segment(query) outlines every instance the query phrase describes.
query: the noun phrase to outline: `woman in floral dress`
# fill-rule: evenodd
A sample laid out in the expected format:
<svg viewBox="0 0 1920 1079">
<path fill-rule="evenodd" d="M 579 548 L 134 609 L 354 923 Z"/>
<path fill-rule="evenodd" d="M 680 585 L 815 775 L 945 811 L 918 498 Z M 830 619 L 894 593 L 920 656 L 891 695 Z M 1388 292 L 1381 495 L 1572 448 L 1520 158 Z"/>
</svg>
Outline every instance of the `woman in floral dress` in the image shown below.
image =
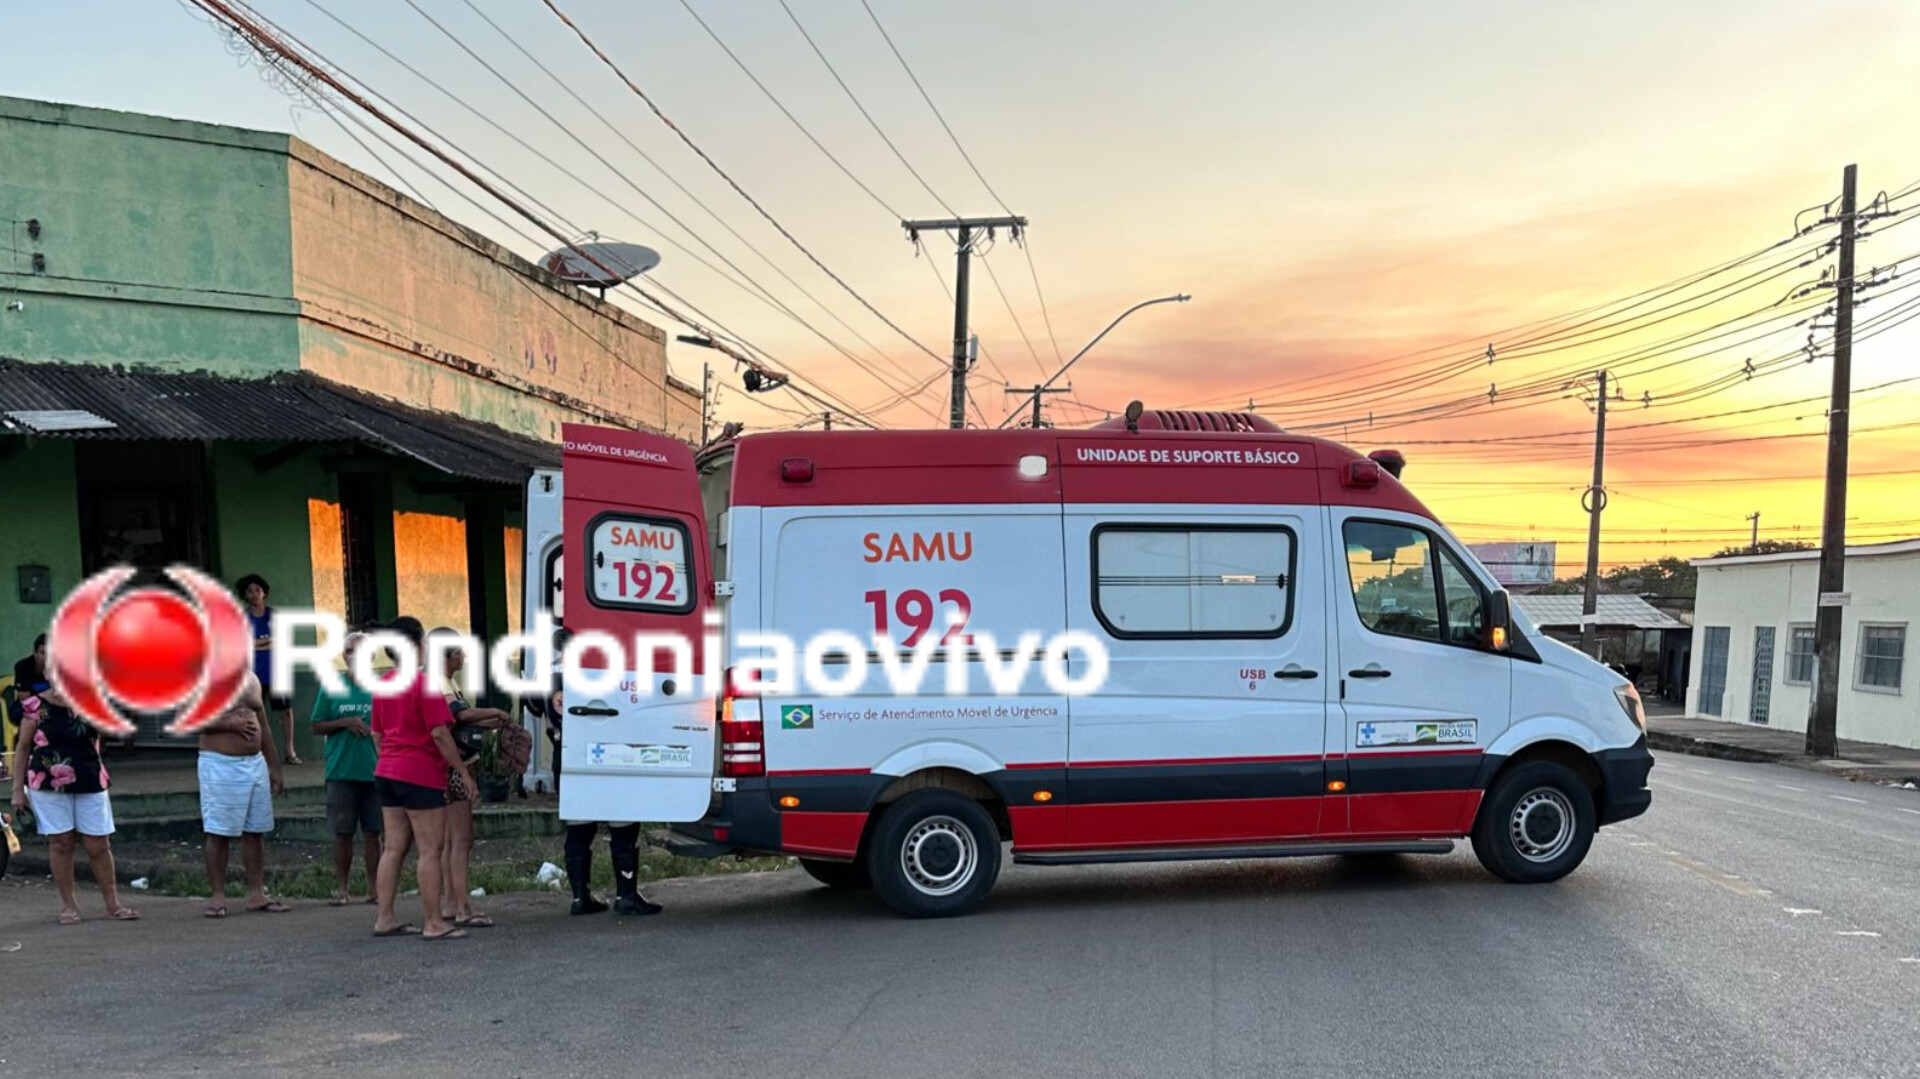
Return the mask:
<svg viewBox="0 0 1920 1079">
<path fill-rule="evenodd" d="M 82 920 L 74 892 L 76 847 L 84 846 L 109 919 L 133 921 L 140 916 L 119 901 L 109 837 L 114 830 L 108 792 L 109 776 L 102 760 L 99 732 L 73 713 L 57 691 L 51 688 L 21 700 L 23 713 L 12 772 L 11 804 L 16 811 L 30 803 L 40 834 L 48 839 L 52 873 L 61 903 L 59 924 L 72 925 Z"/>
</svg>

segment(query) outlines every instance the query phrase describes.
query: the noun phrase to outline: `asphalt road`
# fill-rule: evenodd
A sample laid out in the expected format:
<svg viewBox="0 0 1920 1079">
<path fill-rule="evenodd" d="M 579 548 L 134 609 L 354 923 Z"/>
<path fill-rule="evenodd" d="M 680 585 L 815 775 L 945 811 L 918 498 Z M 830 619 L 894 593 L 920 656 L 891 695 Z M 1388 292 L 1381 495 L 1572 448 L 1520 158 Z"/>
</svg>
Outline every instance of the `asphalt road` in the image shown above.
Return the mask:
<svg viewBox="0 0 1920 1079">
<path fill-rule="evenodd" d="M 1781 768 L 1662 755 L 1651 814 L 1603 832 L 1585 866 L 1556 886 L 1520 887 L 1494 882 L 1468 853 L 1363 864 L 1335 859 L 1011 870 L 984 911 L 963 920 L 917 923 L 890 916 L 871 897 L 831 894 L 796 872 L 670 882 L 656 890 L 669 912 L 642 922 L 568 918 L 558 896 L 493 899 L 500 926 L 455 943 L 371 939 L 367 909 L 303 906 L 293 913 L 202 921 L 195 902 L 143 896 L 144 922 L 55 924 L 46 887 L 0 887 L 0 1073 L 284 1076 L 329 1071 L 365 1076 L 1020 1076 L 1069 1077 L 1262 1075 L 1807 1077 L 1920 1075 L 1920 795 Z"/>
</svg>

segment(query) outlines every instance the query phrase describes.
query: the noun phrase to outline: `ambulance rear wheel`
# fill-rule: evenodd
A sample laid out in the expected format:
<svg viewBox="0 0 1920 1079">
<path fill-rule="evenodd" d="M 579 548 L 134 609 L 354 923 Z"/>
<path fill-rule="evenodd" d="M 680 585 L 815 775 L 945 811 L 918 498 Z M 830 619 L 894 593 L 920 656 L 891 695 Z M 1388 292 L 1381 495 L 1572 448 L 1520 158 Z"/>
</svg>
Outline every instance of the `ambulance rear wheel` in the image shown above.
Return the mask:
<svg viewBox="0 0 1920 1079">
<path fill-rule="evenodd" d="M 802 858 L 798 862 L 801 868 L 816 881 L 832 889 L 849 891 L 869 888 L 872 884 L 865 861 L 839 862 Z"/>
<path fill-rule="evenodd" d="M 893 909 L 911 917 L 944 917 L 968 913 L 982 903 L 995 882 L 1001 863 L 1000 833 L 992 817 L 978 802 L 954 791 L 931 789 L 914 792 L 892 804 L 877 821 L 867 850 L 867 866 L 876 892 Z"/>
<path fill-rule="evenodd" d="M 1585 859 L 1598 826 L 1592 793 L 1580 776 L 1565 765 L 1549 761 L 1531 761 L 1510 769 L 1496 780 L 1483 802 L 1471 836 L 1474 852 L 1487 870 L 1504 880 L 1517 883 L 1546 883 L 1565 877 Z"/>
</svg>

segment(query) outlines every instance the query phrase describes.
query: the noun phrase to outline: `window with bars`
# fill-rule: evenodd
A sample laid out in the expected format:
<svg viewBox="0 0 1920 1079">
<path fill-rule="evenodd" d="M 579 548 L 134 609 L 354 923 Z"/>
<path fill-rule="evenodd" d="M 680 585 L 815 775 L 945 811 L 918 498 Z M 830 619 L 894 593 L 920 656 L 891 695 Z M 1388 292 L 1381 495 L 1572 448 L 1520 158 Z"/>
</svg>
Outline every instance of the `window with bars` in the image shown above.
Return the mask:
<svg viewBox="0 0 1920 1079">
<path fill-rule="evenodd" d="M 1809 623 L 1790 626 L 1787 656 L 1787 667 L 1783 681 L 1787 684 L 1810 685 L 1813 679 L 1816 658 L 1815 627 Z"/>
<path fill-rule="evenodd" d="M 1868 624 L 1861 625 L 1860 642 L 1860 657 L 1855 684 L 1856 688 L 1869 691 L 1898 693 L 1902 689 L 1906 624 Z"/>
</svg>

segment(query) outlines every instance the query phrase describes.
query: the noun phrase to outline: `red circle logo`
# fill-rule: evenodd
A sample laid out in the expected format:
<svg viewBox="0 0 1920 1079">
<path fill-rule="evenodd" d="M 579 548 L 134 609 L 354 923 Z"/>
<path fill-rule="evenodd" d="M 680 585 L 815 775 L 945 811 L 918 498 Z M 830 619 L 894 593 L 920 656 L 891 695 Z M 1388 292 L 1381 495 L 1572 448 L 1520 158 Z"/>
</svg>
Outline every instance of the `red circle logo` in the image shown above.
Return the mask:
<svg viewBox="0 0 1920 1079">
<path fill-rule="evenodd" d="M 224 712 L 239 693 L 250 667 L 250 637 L 240 605 L 215 579 L 186 566 L 171 566 L 165 573 L 177 590 L 154 586 L 126 587 L 136 571 L 120 565 L 85 580 L 63 603 L 53 619 L 48 652 L 51 679 L 77 714 L 109 734 L 124 735 L 135 730 L 132 713 L 172 713 L 167 732 L 189 735 Z"/>
</svg>

